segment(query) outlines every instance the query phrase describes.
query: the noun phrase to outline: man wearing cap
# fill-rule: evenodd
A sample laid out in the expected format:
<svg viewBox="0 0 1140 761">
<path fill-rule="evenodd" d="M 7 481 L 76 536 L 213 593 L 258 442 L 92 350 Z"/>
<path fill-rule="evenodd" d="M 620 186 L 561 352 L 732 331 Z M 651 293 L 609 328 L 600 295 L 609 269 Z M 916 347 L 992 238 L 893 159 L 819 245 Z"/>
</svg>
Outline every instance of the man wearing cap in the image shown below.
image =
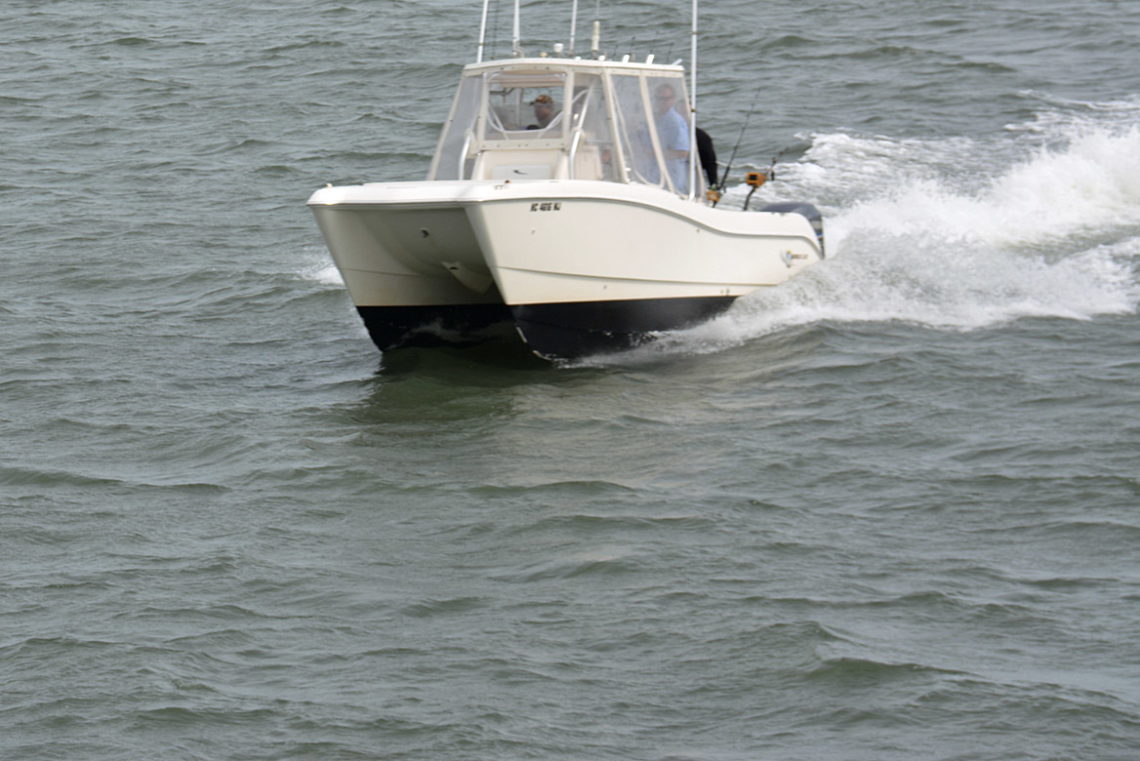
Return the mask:
<svg viewBox="0 0 1140 761">
<path fill-rule="evenodd" d="M 529 125 L 526 129 L 543 129 L 548 126 L 554 115 L 554 102 L 550 95 L 546 94 L 539 94 L 532 103 L 534 110 L 535 118 L 539 124 L 535 125 Z"/>
</svg>

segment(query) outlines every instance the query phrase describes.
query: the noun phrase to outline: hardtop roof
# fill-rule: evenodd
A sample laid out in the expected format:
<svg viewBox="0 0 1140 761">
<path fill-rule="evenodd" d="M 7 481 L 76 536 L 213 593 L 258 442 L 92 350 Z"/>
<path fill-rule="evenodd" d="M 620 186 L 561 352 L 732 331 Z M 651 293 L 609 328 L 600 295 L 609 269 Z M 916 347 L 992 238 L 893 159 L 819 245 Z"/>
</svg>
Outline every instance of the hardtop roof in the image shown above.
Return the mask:
<svg viewBox="0 0 1140 761">
<path fill-rule="evenodd" d="M 654 74 L 675 76 L 684 74 L 684 67 L 680 64 L 670 64 L 638 62 L 624 60 L 542 57 L 501 59 L 468 64 L 463 68 L 464 75 L 499 70 L 508 70 L 542 72 L 577 70 L 595 72 L 606 70 L 620 71 L 633 74 Z"/>
</svg>

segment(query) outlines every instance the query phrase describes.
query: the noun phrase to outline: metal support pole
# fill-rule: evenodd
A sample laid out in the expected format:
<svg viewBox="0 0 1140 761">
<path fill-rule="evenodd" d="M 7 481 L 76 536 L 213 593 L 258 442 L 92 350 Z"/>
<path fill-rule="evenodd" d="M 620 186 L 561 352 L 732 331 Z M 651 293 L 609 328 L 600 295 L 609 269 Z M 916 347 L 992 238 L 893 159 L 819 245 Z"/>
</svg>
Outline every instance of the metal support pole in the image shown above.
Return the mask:
<svg viewBox="0 0 1140 761">
<path fill-rule="evenodd" d="M 482 62 L 484 54 L 485 40 L 486 30 L 490 0 L 484 0 L 481 22 L 476 62 Z"/>
<path fill-rule="evenodd" d="M 691 64 L 690 107 L 690 145 L 689 168 L 689 199 L 694 198 L 697 184 L 698 151 L 696 140 L 697 96 L 697 81 L 698 19 L 698 0 L 692 0 L 692 26 L 690 60 Z"/>
<path fill-rule="evenodd" d="M 521 35 L 520 28 L 520 0 L 515 0 L 514 5 L 512 53 L 513 56 L 517 57 L 521 56 L 520 39 Z"/>
<path fill-rule="evenodd" d="M 574 53 L 576 29 L 578 9 L 578 0 L 573 0 L 572 8 L 568 55 L 572 58 Z"/>
</svg>

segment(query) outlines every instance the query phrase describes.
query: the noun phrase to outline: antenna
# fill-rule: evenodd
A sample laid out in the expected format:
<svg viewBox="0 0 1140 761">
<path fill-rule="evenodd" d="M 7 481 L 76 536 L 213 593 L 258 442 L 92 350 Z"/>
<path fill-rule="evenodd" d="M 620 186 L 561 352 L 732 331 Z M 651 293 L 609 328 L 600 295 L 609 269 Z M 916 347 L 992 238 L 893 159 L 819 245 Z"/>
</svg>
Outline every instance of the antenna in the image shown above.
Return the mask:
<svg viewBox="0 0 1140 761">
<path fill-rule="evenodd" d="M 571 24 L 569 40 L 569 49 L 568 53 L 570 57 L 573 57 L 574 52 L 576 28 L 578 11 L 578 0 L 573 0 L 571 18 Z"/>
<path fill-rule="evenodd" d="M 479 40 L 478 44 L 476 62 L 482 62 L 484 53 L 486 29 L 487 25 L 488 13 L 490 0 L 484 0 L 480 29 Z"/>
<path fill-rule="evenodd" d="M 691 64 L 690 112 L 690 144 L 689 167 L 689 199 L 694 198 L 696 185 L 697 157 L 696 130 L 697 108 L 697 57 L 698 35 L 698 0 L 692 0 Z"/>
<path fill-rule="evenodd" d="M 520 46 L 520 0 L 515 0 L 514 5 L 513 30 L 512 33 L 513 37 L 512 46 L 512 55 L 516 57 L 520 57 L 522 53 Z"/>
<path fill-rule="evenodd" d="M 600 0 L 596 4 L 592 30 L 591 51 L 593 58 L 597 59 L 599 57 L 600 49 L 601 24 L 600 19 Z"/>
</svg>

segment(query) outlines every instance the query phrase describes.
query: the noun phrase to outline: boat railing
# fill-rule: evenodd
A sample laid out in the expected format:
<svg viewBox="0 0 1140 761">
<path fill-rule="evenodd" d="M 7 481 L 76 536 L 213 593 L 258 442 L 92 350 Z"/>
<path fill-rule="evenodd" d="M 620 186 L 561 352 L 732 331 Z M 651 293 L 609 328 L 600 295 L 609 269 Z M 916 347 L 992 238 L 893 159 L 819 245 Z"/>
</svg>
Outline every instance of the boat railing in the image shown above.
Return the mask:
<svg viewBox="0 0 1140 761">
<path fill-rule="evenodd" d="M 576 159 L 578 148 L 582 138 L 582 132 L 581 128 L 575 128 L 572 137 L 567 159 L 570 170 L 573 174 L 576 164 Z"/>
<path fill-rule="evenodd" d="M 465 139 L 461 150 L 458 155 L 457 179 L 465 179 L 466 171 L 466 164 L 468 160 L 468 153 L 474 138 L 474 134 L 472 130 L 468 129 L 465 134 Z"/>
</svg>

